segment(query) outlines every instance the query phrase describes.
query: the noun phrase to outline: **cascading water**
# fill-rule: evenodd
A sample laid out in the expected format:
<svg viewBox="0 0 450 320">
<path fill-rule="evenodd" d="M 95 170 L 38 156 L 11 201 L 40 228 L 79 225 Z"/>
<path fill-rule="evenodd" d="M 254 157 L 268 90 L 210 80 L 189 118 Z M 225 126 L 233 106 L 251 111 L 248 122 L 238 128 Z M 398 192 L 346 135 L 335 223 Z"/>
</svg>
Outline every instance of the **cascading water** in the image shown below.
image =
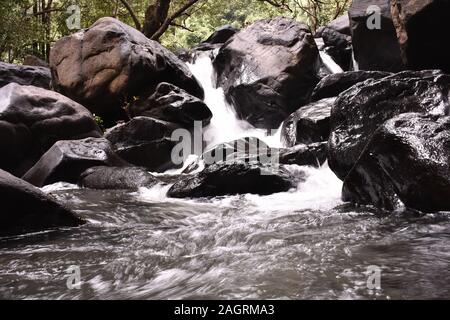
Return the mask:
<svg viewBox="0 0 450 320">
<path fill-rule="evenodd" d="M 448 257 L 450 222 L 446 215 L 430 215 L 405 221 L 394 216 L 377 217 L 366 208 L 356 212 L 340 201 L 341 182 L 326 165 L 321 168 L 289 166 L 289 170 L 303 174 L 307 178 L 295 190 L 266 196 L 244 195 L 192 200 L 169 199 L 166 195 L 169 185 L 159 185 L 134 192 L 80 189 L 66 184 L 55 184 L 44 189 L 90 222 L 79 228 L 54 232 L 44 232 L 0 241 L 0 298 L 19 299 L 290 299 L 349 299 L 354 298 L 405 299 L 421 297 L 448 298 L 449 292 L 442 289 L 442 283 L 450 282 L 448 263 L 443 257 Z M 212 86 L 213 69 L 209 57 L 202 56 L 190 67 L 205 89 L 207 104 L 215 114 L 208 129 L 211 145 L 246 136 L 258 136 L 272 146 L 280 146 L 279 134 L 270 136 L 237 119 L 232 108 L 226 104 L 222 90 Z M 367 288 L 367 267 L 374 265 L 382 268 L 382 290 L 374 291 Z M 73 291 L 67 287 L 69 266 L 78 266 L 81 274 L 81 288 Z"/>
<path fill-rule="evenodd" d="M 196 57 L 195 63 L 188 65 L 191 71 L 202 85 L 205 92 L 205 102 L 213 113 L 213 117 L 209 126 L 205 128 L 204 137 L 208 144 L 207 148 L 212 147 L 218 144 L 231 141 L 250 136 L 259 138 L 273 148 L 281 146 L 281 138 L 280 140 L 281 126 L 274 135 L 268 134 L 266 130 L 253 128 L 247 121 L 239 120 L 232 106 L 227 103 L 222 88 L 216 88 L 213 83 L 214 79 L 214 68 L 209 53 L 203 53 Z"/>
</svg>

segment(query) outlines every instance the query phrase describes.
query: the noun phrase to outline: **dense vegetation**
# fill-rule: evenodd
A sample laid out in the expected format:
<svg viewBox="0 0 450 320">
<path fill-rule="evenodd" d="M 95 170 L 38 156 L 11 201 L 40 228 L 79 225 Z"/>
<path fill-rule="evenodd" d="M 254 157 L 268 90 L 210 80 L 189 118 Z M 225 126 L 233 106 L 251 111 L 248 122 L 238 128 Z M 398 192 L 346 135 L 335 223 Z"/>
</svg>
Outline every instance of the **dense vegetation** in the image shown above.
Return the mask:
<svg viewBox="0 0 450 320">
<path fill-rule="evenodd" d="M 76 5 L 80 8 L 80 28 L 86 28 L 96 21 L 99 17 L 110 16 L 115 17 L 141 30 L 149 37 L 162 42 L 166 46 L 172 49 L 191 46 L 203 40 L 216 28 L 225 24 L 231 24 L 237 27 L 241 27 L 256 20 L 281 15 L 290 17 L 307 22 L 313 30 L 343 13 L 349 4 L 350 0 L 0 0 L 0 60 L 11 62 L 21 62 L 26 55 L 32 54 L 47 60 L 52 43 L 61 37 L 76 31 L 77 27 L 66 23 L 68 18 L 73 18 L 74 11 L 69 9 Z"/>
</svg>

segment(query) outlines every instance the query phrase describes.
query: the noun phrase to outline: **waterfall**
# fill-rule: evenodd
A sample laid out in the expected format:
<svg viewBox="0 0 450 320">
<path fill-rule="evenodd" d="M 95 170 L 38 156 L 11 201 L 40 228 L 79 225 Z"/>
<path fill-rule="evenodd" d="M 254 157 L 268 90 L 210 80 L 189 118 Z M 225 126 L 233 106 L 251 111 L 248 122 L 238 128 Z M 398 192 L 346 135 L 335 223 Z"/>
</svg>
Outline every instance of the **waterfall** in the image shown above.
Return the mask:
<svg viewBox="0 0 450 320">
<path fill-rule="evenodd" d="M 211 58 L 209 54 L 205 53 L 200 53 L 193 64 L 187 64 L 193 74 L 202 85 L 205 93 L 205 102 L 213 114 L 210 124 L 204 130 L 204 137 L 207 142 L 207 149 L 224 142 L 228 142 L 246 137 L 256 137 L 263 141 L 272 148 L 281 147 L 281 125 L 274 135 L 267 134 L 267 130 L 255 128 L 247 122 L 239 119 L 233 107 L 226 102 L 223 88 L 217 88 L 214 84 L 215 75 Z"/>
</svg>

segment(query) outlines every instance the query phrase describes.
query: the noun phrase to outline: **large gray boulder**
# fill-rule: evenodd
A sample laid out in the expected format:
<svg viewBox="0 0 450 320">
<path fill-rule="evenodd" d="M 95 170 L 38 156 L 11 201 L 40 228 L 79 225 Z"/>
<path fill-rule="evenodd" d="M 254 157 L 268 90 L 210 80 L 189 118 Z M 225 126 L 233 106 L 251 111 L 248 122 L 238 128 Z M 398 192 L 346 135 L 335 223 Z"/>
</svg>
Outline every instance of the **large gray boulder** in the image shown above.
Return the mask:
<svg viewBox="0 0 450 320">
<path fill-rule="evenodd" d="M 286 18 L 279 17 L 269 20 L 261 20 L 243 29 L 234 35 L 220 50 L 214 61 L 214 65 L 217 72 L 217 85 L 224 88 L 227 99 L 232 102 L 239 117 L 246 120 L 256 127 L 271 129 L 278 128 L 283 120 L 300 106 L 308 102 L 312 90 L 319 80 L 317 76 L 318 60 L 319 53 L 313 37 L 308 27 L 302 23 Z"/>
<path fill-rule="evenodd" d="M 0 62 L 0 88 L 10 83 L 16 83 L 20 85 L 30 85 L 47 89 L 51 89 L 51 77 L 50 68 L 42 67 L 19 65 Z"/>
<path fill-rule="evenodd" d="M 5 236 L 14 235 L 62 227 L 76 227 L 86 222 L 82 219 L 77 217 L 75 213 L 58 203 L 49 196 L 44 193 L 30 184 L 0 169 L 0 199 L 2 207 L 0 214 L 0 236 Z"/>
<path fill-rule="evenodd" d="M 169 82 L 185 90 L 198 98 L 203 99 L 203 90 L 186 65 L 171 52 L 155 41 L 150 40 L 138 31 L 115 19 L 107 17 L 99 20 L 91 27 L 57 41 L 51 51 L 50 62 L 55 89 L 63 94 L 84 105 L 94 113 L 109 121 L 114 120 L 123 116 L 123 107 L 135 97 L 145 97 L 153 92 L 159 82 Z"/>
<path fill-rule="evenodd" d="M 81 139 L 89 137 L 102 137 L 102 132 L 90 112 L 81 105 L 58 93 L 33 86 L 23 86 L 12 83 L 0 89 L 0 148 L 2 156 L 0 158 L 0 168 L 20 176 L 30 169 L 41 156 L 59 140 L 66 140 Z"/>
</svg>

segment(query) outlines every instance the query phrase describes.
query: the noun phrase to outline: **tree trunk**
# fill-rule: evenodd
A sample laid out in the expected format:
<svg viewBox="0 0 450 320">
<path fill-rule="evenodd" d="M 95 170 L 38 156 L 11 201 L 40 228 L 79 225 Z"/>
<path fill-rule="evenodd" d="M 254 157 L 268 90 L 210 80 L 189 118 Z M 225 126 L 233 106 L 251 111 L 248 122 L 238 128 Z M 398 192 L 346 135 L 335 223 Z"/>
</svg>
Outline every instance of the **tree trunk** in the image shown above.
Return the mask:
<svg viewBox="0 0 450 320">
<path fill-rule="evenodd" d="M 155 4 L 149 6 L 146 12 L 145 17 L 143 32 L 148 38 L 152 38 L 152 37 L 161 27 L 167 19 L 171 0 L 157 0 Z"/>
</svg>

